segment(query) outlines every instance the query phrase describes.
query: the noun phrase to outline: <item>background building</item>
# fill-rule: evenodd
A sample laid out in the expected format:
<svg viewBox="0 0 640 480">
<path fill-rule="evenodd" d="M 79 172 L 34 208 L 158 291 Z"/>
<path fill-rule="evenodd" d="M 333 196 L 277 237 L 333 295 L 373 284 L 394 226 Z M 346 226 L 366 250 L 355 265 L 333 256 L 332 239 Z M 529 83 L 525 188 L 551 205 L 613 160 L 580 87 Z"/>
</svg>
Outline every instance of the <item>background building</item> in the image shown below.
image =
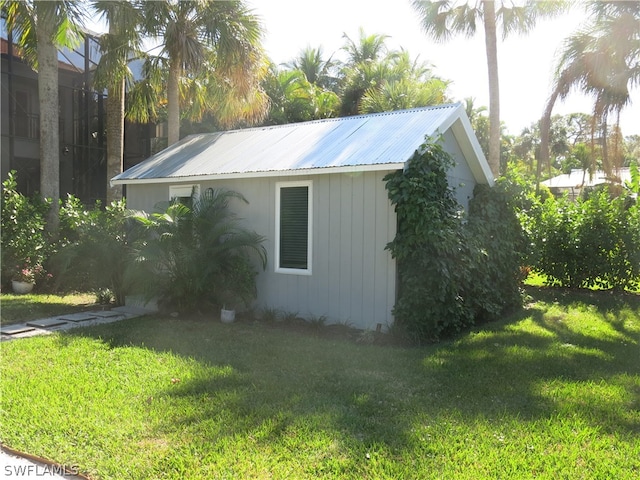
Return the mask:
<svg viewBox="0 0 640 480">
<path fill-rule="evenodd" d="M 95 91 L 92 87 L 92 74 L 100 59 L 97 33 L 86 32 L 82 43 L 74 50 L 64 49 L 59 51 L 58 59 L 59 85 L 60 173 L 60 192 L 63 199 L 68 193 L 75 195 L 85 203 L 91 204 L 98 200 L 104 201 L 106 196 L 106 119 L 105 104 L 106 92 Z M 40 183 L 38 74 L 23 59 L 19 48 L 13 44 L 11 34 L 7 32 L 4 19 L 0 19 L 1 87 L 1 174 L 3 181 L 10 170 L 17 170 L 18 189 L 28 196 L 38 191 Z M 154 153 L 152 146 L 156 144 L 156 131 L 162 131 L 154 125 L 127 123 L 125 129 L 124 169 L 131 167 Z"/>
</svg>

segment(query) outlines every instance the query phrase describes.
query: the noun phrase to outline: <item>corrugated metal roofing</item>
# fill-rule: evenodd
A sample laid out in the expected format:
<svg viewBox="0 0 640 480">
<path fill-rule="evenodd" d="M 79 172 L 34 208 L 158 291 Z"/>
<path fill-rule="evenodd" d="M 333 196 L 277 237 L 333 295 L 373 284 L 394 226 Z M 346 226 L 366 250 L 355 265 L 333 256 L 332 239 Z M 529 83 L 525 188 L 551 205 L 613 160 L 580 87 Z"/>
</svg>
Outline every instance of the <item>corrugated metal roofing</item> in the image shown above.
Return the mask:
<svg viewBox="0 0 640 480">
<path fill-rule="evenodd" d="M 622 184 L 631 181 L 631 175 L 630 170 L 627 166 L 626 168 L 620 168 L 611 178 L 603 171 L 597 170 L 593 176 L 581 169 L 572 169 L 569 174 L 562 174 L 544 181 L 540 183 L 550 188 L 576 188 L 591 187 L 607 183 L 611 183 L 617 179 Z"/>
<path fill-rule="evenodd" d="M 425 140 L 425 136 L 445 132 L 464 110 L 461 104 L 448 104 L 440 106 L 323 120 L 275 126 L 251 128 L 206 134 L 191 135 L 115 177 L 112 182 L 116 184 L 150 181 L 154 179 L 171 179 L 176 180 L 201 176 L 252 176 L 304 170 L 369 167 L 396 165 L 400 168 L 404 163 Z"/>
</svg>

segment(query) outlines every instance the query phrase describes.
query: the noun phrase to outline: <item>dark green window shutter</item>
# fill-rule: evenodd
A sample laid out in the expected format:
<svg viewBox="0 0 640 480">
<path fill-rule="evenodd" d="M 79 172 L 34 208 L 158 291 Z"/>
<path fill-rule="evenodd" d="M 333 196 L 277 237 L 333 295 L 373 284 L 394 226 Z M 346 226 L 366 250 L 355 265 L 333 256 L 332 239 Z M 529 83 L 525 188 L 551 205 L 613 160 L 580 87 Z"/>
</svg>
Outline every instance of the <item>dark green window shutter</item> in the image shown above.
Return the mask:
<svg viewBox="0 0 640 480">
<path fill-rule="evenodd" d="M 308 265 L 308 222 L 309 188 L 306 186 L 297 186 L 280 188 L 280 268 L 303 269 L 307 269 Z"/>
</svg>

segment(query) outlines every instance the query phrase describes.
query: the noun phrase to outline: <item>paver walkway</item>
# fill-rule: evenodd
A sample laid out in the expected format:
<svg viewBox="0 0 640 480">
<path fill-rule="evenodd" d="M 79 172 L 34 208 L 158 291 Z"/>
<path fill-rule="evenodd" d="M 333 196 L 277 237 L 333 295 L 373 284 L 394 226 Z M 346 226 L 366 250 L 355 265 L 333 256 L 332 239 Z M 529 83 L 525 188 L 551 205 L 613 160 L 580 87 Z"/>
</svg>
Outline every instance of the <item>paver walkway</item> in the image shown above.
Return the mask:
<svg viewBox="0 0 640 480">
<path fill-rule="evenodd" d="M 23 323 L 0 326 L 0 340 L 3 341 L 34 336 L 51 334 L 52 332 L 87 326 L 113 322 L 144 315 L 152 313 L 154 311 L 134 306 L 122 306 L 107 310 L 98 310 L 61 315 L 30 321 Z"/>
</svg>

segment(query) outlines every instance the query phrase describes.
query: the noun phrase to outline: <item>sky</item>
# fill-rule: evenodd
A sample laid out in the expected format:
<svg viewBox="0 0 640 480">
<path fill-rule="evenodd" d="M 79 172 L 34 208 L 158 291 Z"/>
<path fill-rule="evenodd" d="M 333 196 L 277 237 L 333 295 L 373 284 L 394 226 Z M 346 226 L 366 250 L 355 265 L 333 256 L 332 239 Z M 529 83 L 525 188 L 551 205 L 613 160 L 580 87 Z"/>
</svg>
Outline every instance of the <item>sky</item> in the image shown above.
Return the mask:
<svg viewBox="0 0 640 480">
<path fill-rule="evenodd" d="M 334 53 L 339 59 L 345 41 L 343 33 L 357 42 L 361 26 L 367 35 L 378 34 L 388 35 L 387 44 L 389 48 L 404 48 L 412 56 L 431 64 L 435 75 L 452 82 L 448 91 L 457 102 L 472 96 L 475 106 L 488 106 L 488 84 L 483 32 L 481 27 L 473 38 L 455 37 L 446 43 L 436 45 L 421 29 L 418 17 L 408 0 L 248 0 L 248 5 L 260 16 L 267 31 L 263 43 L 268 56 L 277 64 L 291 61 L 305 47 L 322 47 L 326 58 Z M 557 18 L 540 21 L 534 31 L 526 36 L 513 35 L 498 43 L 498 52 L 501 110 L 501 119 L 510 134 L 517 135 L 540 118 L 551 90 L 554 59 L 565 38 L 575 31 L 584 19 L 583 10 L 576 10 Z M 636 88 L 632 95 L 632 102 L 623 112 L 621 123 L 623 135 L 640 135 L 640 89 Z M 554 114 L 566 114 L 576 112 L 591 113 L 592 105 L 588 98 L 578 94 L 571 94 L 563 103 L 556 103 Z"/>
</svg>

